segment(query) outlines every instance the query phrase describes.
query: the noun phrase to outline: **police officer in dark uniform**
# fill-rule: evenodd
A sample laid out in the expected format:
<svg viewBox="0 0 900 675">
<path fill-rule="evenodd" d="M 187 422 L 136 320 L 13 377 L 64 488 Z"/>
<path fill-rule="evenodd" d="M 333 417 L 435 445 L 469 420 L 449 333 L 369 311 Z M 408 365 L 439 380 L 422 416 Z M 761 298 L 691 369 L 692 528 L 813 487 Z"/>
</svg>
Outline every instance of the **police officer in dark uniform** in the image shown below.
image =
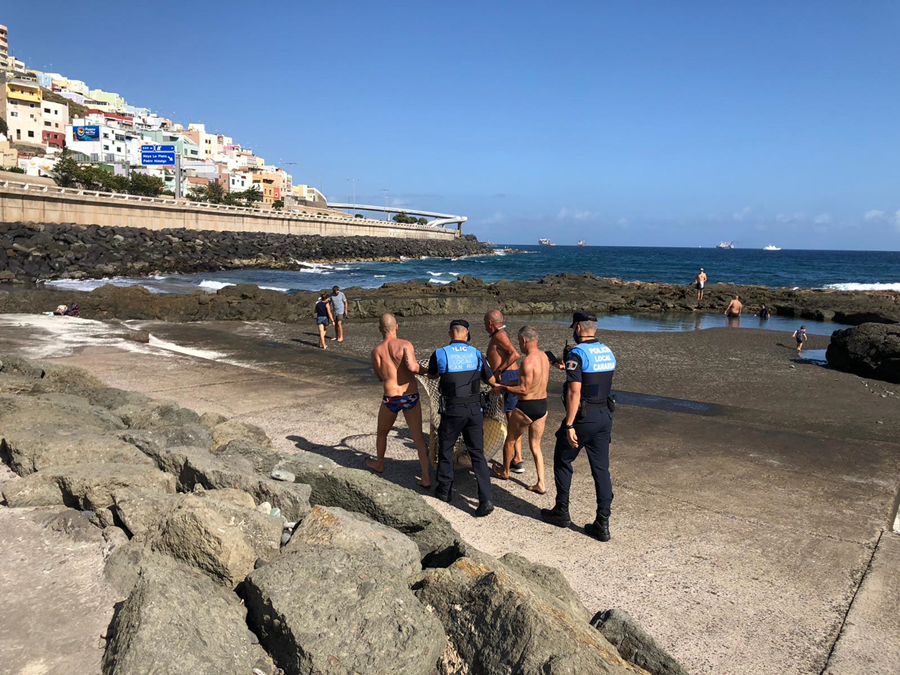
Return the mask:
<svg viewBox="0 0 900 675">
<path fill-rule="evenodd" d="M 470 337 L 468 321 L 457 319 L 450 323 L 451 344 L 435 351 L 429 360 L 428 375 L 431 379 L 440 379 L 439 388 L 441 399 L 441 422 L 438 430 L 439 450 L 435 496 L 449 503 L 452 497 L 453 479 L 453 448 L 461 432 L 471 460 L 478 487 L 479 505 L 474 515 L 478 517 L 488 516 L 494 509 L 488 465 L 484 453 L 483 428 L 483 413 L 480 391 L 480 381 L 492 386 L 496 385 L 491 369 L 481 352 L 469 344 Z"/>
<path fill-rule="evenodd" d="M 559 527 L 568 527 L 571 523 L 569 515 L 569 496 L 573 472 L 572 465 L 583 446 L 586 450 L 597 496 L 597 515 L 595 521 L 584 527 L 588 534 L 602 541 L 610 540 L 609 526 L 610 508 L 613 495 L 609 469 L 609 447 L 615 402 L 611 395 L 611 386 L 616 364 L 612 351 L 595 338 L 597 318 L 594 314 L 583 310 L 574 313 L 572 326 L 576 345 L 568 350 L 560 367 L 566 369 L 566 380 L 563 397 L 567 413 L 557 434 L 554 456 L 554 473 L 556 489 L 556 503 L 553 509 L 542 509 L 541 514 L 544 521 Z"/>
</svg>

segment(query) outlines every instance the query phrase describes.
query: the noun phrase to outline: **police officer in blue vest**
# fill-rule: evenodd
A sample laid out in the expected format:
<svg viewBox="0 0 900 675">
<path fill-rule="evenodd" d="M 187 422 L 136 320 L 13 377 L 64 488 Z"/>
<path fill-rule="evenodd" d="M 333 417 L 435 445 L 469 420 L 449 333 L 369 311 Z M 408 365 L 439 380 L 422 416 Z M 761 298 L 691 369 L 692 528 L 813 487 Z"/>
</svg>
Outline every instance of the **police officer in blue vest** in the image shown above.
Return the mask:
<svg viewBox="0 0 900 675">
<path fill-rule="evenodd" d="M 478 487 L 479 505 L 474 515 L 478 517 L 488 516 L 494 509 L 488 465 L 484 453 L 483 430 L 483 413 L 480 391 L 480 381 L 492 386 L 496 384 L 490 367 L 480 351 L 468 344 L 470 337 L 468 321 L 457 319 L 450 323 L 450 344 L 435 351 L 429 360 L 428 375 L 431 379 L 439 379 L 441 422 L 438 430 L 439 450 L 435 495 L 440 500 L 451 502 L 454 475 L 453 468 L 454 457 L 453 448 L 461 432 L 471 460 Z"/>
<path fill-rule="evenodd" d="M 581 449 L 585 447 L 598 499 L 596 521 L 585 526 L 586 533 L 602 541 L 610 541 L 609 524 L 610 508 L 613 495 L 609 469 L 609 447 L 615 402 L 611 395 L 611 388 L 616 362 L 612 350 L 595 338 L 597 320 L 594 314 L 583 310 L 574 313 L 572 326 L 576 345 L 568 350 L 558 367 L 566 369 L 566 380 L 563 397 L 567 413 L 557 434 L 554 456 L 554 473 L 556 489 L 556 502 L 553 509 L 542 509 L 541 514 L 544 521 L 559 527 L 568 527 L 571 523 L 569 513 L 569 496 L 573 472 L 572 465 Z"/>
</svg>

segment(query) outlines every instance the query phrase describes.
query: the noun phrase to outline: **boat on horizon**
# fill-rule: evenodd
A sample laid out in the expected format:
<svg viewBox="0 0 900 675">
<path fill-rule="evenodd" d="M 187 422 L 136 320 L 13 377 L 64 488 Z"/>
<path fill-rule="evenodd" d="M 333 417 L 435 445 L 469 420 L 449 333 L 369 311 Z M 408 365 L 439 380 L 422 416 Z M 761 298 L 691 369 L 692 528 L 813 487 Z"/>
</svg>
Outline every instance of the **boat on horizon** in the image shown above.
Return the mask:
<svg viewBox="0 0 900 675">
<path fill-rule="evenodd" d="M 542 246 L 555 246 L 555 244 L 548 238 L 541 238 L 538 240 L 538 244 Z"/>
<path fill-rule="evenodd" d="M 586 245 L 586 244 L 585 240 L 581 239 L 579 241 L 578 239 L 577 246 L 580 247 L 585 247 Z"/>
<path fill-rule="evenodd" d="M 724 249 L 729 250 L 734 249 L 734 245 L 733 242 L 729 242 L 723 241 L 716 246 L 717 249 Z"/>
<path fill-rule="evenodd" d="M 782 250 L 782 249 L 772 244 L 770 244 L 766 246 L 761 250 L 768 251 L 778 251 Z"/>
</svg>

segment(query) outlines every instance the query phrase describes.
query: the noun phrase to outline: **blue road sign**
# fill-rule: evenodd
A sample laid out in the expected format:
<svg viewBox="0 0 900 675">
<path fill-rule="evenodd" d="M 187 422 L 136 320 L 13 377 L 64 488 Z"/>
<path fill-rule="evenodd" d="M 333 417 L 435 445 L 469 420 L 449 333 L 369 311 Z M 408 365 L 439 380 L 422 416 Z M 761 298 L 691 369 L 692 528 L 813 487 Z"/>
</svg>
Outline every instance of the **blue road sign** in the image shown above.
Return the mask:
<svg viewBox="0 0 900 675">
<path fill-rule="evenodd" d="M 170 166 L 175 165 L 175 160 L 176 150 L 175 145 L 141 145 L 141 164 L 147 166 Z"/>
</svg>

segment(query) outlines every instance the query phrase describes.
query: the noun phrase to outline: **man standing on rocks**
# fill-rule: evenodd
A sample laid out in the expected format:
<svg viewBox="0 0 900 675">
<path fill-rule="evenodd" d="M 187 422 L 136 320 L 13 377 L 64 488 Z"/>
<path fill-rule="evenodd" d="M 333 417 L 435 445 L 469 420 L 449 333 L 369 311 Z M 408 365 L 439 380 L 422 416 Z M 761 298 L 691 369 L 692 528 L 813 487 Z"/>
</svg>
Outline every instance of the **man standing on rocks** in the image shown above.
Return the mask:
<svg viewBox="0 0 900 675">
<path fill-rule="evenodd" d="M 343 322 L 345 317 L 349 318 L 348 305 L 347 299 L 344 293 L 340 290 L 339 286 L 334 286 L 330 297 L 333 310 L 336 329 L 337 342 L 343 342 L 344 338 L 343 331 Z"/>
<path fill-rule="evenodd" d="M 609 521 L 613 496 L 609 467 L 609 451 L 614 403 L 611 397 L 611 385 L 616 366 L 616 360 L 610 348 L 595 338 L 597 320 L 594 314 L 583 310 L 574 313 L 572 325 L 576 344 L 564 356 L 564 364 L 557 366 L 566 370 L 564 397 L 566 412 L 562 425 L 556 434 L 556 444 L 554 454 L 554 475 L 556 487 L 556 502 L 553 509 L 541 509 L 543 521 L 566 529 L 571 523 L 569 512 L 569 497 L 573 472 L 572 465 L 583 446 L 586 450 L 597 496 L 597 513 L 595 521 L 584 527 L 588 534 L 604 542 L 610 540 Z"/>
<path fill-rule="evenodd" d="M 697 299 L 699 303 L 703 298 L 705 285 L 707 280 L 707 276 L 702 266 L 695 278 L 695 286 L 697 290 Z"/>
<path fill-rule="evenodd" d="M 385 313 L 380 318 L 379 329 L 384 339 L 373 349 L 371 356 L 373 371 L 383 384 L 383 399 L 378 415 L 376 446 L 377 459 L 365 459 L 366 466 L 378 473 L 383 473 L 388 434 L 395 423 L 398 413 L 402 411 L 418 453 L 422 475 L 418 483 L 421 487 L 430 488 L 430 470 L 426 444 L 422 429 L 422 415 L 417 381 L 408 367 L 409 359 L 415 362 L 415 353 L 412 343 L 397 337 L 398 324 L 393 314 Z"/>
<path fill-rule="evenodd" d="M 457 319 L 450 323 L 450 344 L 435 351 L 430 358 L 427 374 L 430 379 L 439 379 L 440 405 L 441 419 L 438 431 L 439 452 L 435 497 L 448 503 L 452 500 L 454 473 L 454 445 L 462 433 L 470 458 L 478 487 L 478 506 L 475 512 L 476 517 L 488 516 L 494 509 L 488 464 L 484 454 L 483 429 L 483 414 L 480 391 L 480 381 L 496 387 L 495 378 L 488 363 L 480 351 L 468 344 L 471 338 L 468 321 Z M 421 366 L 407 355 L 406 364 L 413 374 L 421 372 Z"/>
<path fill-rule="evenodd" d="M 484 317 L 484 327 L 490 337 L 490 341 L 486 353 L 488 364 L 500 383 L 513 387 L 519 385 L 519 374 L 517 362 L 521 355 L 514 346 L 503 322 L 503 316 L 501 312 L 495 309 L 486 313 Z M 517 408 L 518 395 L 507 391 L 504 396 L 504 409 L 507 419 L 507 428 L 511 427 L 513 411 Z M 524 473 L 524 464 L 522 458 L 522 440 L 520 436 L 515 443 L 515 450 L 511 466 L 512 473 Z"/>
</svg>

